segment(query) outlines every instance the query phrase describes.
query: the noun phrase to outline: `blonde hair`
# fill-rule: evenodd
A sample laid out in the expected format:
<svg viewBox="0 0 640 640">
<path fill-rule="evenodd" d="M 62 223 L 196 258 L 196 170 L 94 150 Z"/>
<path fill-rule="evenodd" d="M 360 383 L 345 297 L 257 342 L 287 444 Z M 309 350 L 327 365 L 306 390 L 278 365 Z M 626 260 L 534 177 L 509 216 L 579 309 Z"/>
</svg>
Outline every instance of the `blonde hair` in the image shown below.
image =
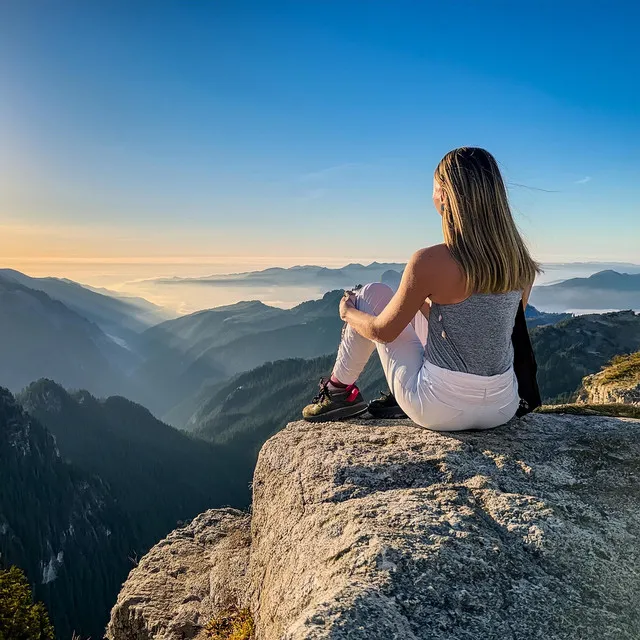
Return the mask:
<svg viewBox="0 0 640 640">
<path fill-rule="evenodd" d="M 496 161 L 492 155 L 484 149 L 471 147 L 461 147 L 446 154 L 437 167 L 435 175 L 443 190 L 442 224 L 445 243 L 465 274 L 468 291 L 478 293 L 499 293 L 524 289 L 533 283 L 536 275 L 541 272 L 539 264 L 533 260 L 513 220 L 504 183 Z"/>
</svg>

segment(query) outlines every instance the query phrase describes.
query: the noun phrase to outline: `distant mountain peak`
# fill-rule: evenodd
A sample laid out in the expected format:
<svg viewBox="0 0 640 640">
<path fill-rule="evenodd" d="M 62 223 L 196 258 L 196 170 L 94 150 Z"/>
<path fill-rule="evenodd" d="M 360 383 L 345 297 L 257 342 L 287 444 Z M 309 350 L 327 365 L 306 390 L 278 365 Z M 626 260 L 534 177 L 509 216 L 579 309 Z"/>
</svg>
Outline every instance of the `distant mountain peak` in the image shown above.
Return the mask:
<svg viewBox="0 0 640 640">
<path fill-rule="evenodd" d="M 557 283 L 533 287 L 531 302 L 539 309 L 546 311 L 562 311 L 580 309 L 595 311 L 608 311 L 616 309 L 640 309 L 640 273 L 627 273 L 618 271 L 614 269 L 604 269 L 588 276 L 571 278 Z"/>
<path fill-rule="evenodd" d="M 195 317 L 202 314 L 208 314 L 212 313 L 216 314 L 221 313 L 226 313 L 236 311 L 245 311 L 258 310 L 277 309 L 259 300 L 255 299 L 253 300 L 246 300 L 202 310 L 183 316 L 180 319 L 191 317 Z M 169 325 L 174 321 L 170 320 L 164 323 L 165 325 Z"/>
<path fill-rule="evenodd" d="M 79 404 L 85 406 L 96 406 L 100 404 L 100 401 L 93 395 L 88 391 L 83 389 L 77 391 L 73 393 L 71 397 Z"/>
<path fill-rule="evenodd" d="M 7 388 L 0 386 L 0 404 L 5 403 L 12 406 L 17 404 L 13 395 Z"/>
<path fill-rule="evenodd" d="M 40 408 L 46 409 L 53 413 L 59 413 L 67 403 L 71 401 L 69 393 L 61 385 L 50 379 L 42 378 L 28 385 L 20 395 L 23 406 L 29 410 Z"/>
</svg>

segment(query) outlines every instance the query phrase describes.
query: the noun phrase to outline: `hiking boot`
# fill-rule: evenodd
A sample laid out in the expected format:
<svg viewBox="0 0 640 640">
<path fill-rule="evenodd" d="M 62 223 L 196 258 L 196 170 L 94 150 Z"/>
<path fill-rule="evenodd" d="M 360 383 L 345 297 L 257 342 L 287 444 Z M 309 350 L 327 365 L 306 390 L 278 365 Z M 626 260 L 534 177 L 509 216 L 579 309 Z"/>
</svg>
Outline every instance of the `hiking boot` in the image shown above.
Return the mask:
<svg viewBox="0 0 640 640">
<path fill-rule="evenodd" d="M 363 413 L 367 410 L 367 406 L 359 390 L 355 384 L 349 385 L 343 389 L 329 389 L 329 379 L 321 378 L 319 385 L 320 391 L 313 399 L 311 404 L 307 405 L 302 412 L 303 418 L 308 421 L 315 422 L 338 420 L 354 417 Z"/>
<path fill-rule="evenodd" d="M 519 418 L 529 413 L 533 410 L 527 401 L 521 398 L 519 404 L 519 406 L 514 417 Z"/>
<path fill-rule="evenodd" d="M 408 417 L 400 407 L 392 393 L 386 393 L 381 391 L 381 398 L 371 401 L 368 406 L 368 410 L 371 415 L 377 418 L 396 419 L 403 419 Z"/>
</svg>

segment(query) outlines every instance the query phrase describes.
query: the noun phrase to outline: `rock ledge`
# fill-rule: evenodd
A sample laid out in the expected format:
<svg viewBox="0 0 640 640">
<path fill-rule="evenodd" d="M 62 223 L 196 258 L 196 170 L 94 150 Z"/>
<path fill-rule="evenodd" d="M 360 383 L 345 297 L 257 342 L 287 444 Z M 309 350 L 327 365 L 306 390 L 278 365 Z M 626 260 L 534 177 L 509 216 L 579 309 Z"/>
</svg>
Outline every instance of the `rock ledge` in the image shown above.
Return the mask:
<svg viewBox="0 0 640 640">
<path fill-rule="evenodd" d="M 246 574 L 250 539 L 248 514 L 234 508 L 208 510 L 196 518 L 188 525 L 171 533 L 148 552 L 131 572 L 113 609 L 106 636 L 110 640 L 179 640 L 195 638 L 216 612 L 230 604 L 241 601 L 247 590 Z"/>
<path fill-rule="evenodd" d="M 492 431 L 445 434 L 422 430 L 409 422 L 369 420 L 324 424 L 292 423 L 268 441 L 261 450 L 254 477 L 250 545 L 247 531 L 249 516 L 235 510 L 209 511 L 153 548 L 132 573 L 114 608 L 108 637 L 114 640 L 179 640 L 196 637 L 201 626 L 232 597 L 252 607 L 259 640 L 379 640 L 559 639 L 638 640 L 640 631 L 640 421 L 596 416 L 535 414 Z M 197 605 L 183 601 L 188 593 L 200 598 Z"/>
</svg>

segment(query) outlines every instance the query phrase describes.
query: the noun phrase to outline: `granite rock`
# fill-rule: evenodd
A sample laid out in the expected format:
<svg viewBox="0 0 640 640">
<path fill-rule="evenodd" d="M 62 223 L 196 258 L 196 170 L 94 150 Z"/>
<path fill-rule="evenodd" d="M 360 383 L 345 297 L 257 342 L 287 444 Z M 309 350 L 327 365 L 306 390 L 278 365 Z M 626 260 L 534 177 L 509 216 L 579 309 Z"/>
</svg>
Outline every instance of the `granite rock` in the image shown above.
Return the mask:
<svg viewBox="0 0 640 640">
<path fill-rule="evenodd" d="M 211 616 L 229 603 L 252 608 L 258 640 L 534 640 L 638 640 L 640 629 L 640 421 L 599 416 L 533 414 L 491 431 L 444 434 L 421 429 L 408 421 L 359 420 L 319 424 L 293 422 L 264 444 L 254 474 L 252 516 L 230 509 L 209 511 L 155 546 L 130 575 L 113 610 L 108 636 L 109 640 L 176 640 L 196 637 Z"/>
<path fill-rule="evenodd" d="M 231 604 L 240 603 L 247 592 L 246 572 L 249 548 L 249 515 L 241 511 L 228 508 L 211 510 L 200 515 L 185 527 L 175 530 L 151 549 L 130 573 L 113 608 L 106 636 L 110 640 L 189 640 L 198 636 L 203 628 L 217 612 Z"/>
<path fill-rule="evenodd" d="M 640 422 L 625 419 L 536 414 L 491 431 L 448 434 L 426 431 L 404 422 L 292 423 L 263 446 L 255 471 L 249 580 L 258 640 L 426 639 L 453 640 L 483 639 L 640 639 Z"/>
</svg>

